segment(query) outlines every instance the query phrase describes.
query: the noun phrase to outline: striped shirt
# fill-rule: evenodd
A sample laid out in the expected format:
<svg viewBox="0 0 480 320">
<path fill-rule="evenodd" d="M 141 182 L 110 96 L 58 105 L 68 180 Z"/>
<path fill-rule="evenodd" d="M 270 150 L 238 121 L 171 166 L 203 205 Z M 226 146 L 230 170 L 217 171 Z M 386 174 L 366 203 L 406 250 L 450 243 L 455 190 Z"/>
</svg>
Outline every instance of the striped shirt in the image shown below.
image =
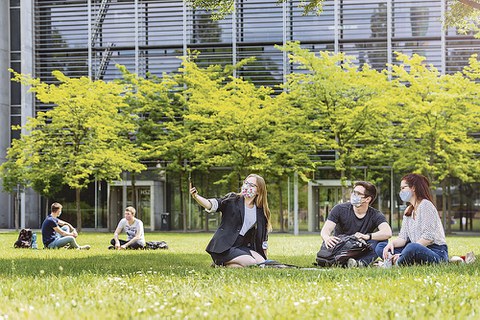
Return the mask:
<svg viewBox="0 0 480 320">
<path fill-rule="evenodd" d="M 445 245 L 446 243 L 444 230 L 437 210 L 430 200 L 423 199 L 411 216 L 404 216 L 399 234 L 399 238 L 409 241 L 413 243 L 418 242 L 419 239 L 423 239 L 431 241 L 435 244 L 440 245 Z"/>
</svg>

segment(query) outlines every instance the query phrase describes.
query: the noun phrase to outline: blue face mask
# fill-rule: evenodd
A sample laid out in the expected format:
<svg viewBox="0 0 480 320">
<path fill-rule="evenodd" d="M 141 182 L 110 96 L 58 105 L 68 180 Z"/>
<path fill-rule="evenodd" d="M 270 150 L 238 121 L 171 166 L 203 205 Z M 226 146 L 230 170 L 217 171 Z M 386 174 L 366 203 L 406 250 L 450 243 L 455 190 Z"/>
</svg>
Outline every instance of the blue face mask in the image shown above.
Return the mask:
<svg viewBox="0 0 480 320">
<path fill-rule="evenodd" d="M 351 194 L 350 201 L 353 206 L 359 207 L 362 203 L 362 197 L 354 194 Z"/>
<path fill-rule="evenodd" d="M 402 201 L 407 202 L 411 199 L 412 195 L 412 194 L 411 190 L 403 190 L 399 192 L 399 195 Z"/>
</svg>

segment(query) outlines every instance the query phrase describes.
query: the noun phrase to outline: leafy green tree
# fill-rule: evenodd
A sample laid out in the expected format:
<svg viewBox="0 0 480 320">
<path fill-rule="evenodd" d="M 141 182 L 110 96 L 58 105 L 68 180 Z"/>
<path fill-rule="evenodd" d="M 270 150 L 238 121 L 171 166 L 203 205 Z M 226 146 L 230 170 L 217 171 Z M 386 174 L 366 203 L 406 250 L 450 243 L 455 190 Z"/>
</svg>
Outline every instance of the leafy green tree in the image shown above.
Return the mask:
<svg viewBox="0 0 480 320">
<path fill-rule="evenodd" d="M 254 59 L 247 59 L 234 66 L 211 66 L 201 69 L 193 60 L 186 58 L 183 63 L 183 71 L 188 99 L 188 113 L 185 117 L 186 124 L 192 129 L 188 130 L 196 137 L 193 162 L 204 168 L 215 167 L 227 167 L 232 169 L 218 183 L 226 183 L 230 181 L 239 181 L 248 173 L 257 172 L 278 183 L 289 173 L 297 172 L 303 177 L 314 169 L 310 154 L 314 154 L 322 136 L 314 132 L 315 121 L 311 121 L 303 110 L 292 104 L 286 95 L 274 96 L 272 88 L 262 86 L 258 87 L 242 78 L 235 78 L 231 76 L 233 68 L 239 68 L 251 62 Z"/>
<path fill-rule="evenodd" d="M 446 25 L 456 27 L 458 28 L 459 33 L 466 33 L 473 32 L 477 38 L 480 37 L 480 1 L 476 0 L 448 0 L 448 7 L 449 9 L 446 14 Z"/>
<path fill-rule="evenodd" d="M 426 175 L 435 187 L 448 177 L 455 177 L 464 182 L 472 182 L 479 173 L 480 169 L 480 161 L 476 155 L 480 152 L 480 143 L 469 134 L 480 131 L 478 116 L 480 111 L 477 99 L 479 86 L 465 75 L 473 79 L 480 75 L 478 65 L 475 59 L 471 59 L 469 67 L 465 69 L 465 74 L 459 73 L 451 75 L 441 75 L 435 67 L 424 64 L 425 58 L 417 55 L 410 57 L 403 54 L 398 54 L 399 65 L 392 65 L 392 76 L 398 90 L 395 96 L 399 98 L 398 105 L 398 124 L 396 128 L 398 143 L 398 155 L 395 164 L 396 168 L 403 171 L 414 171 Z"/>
<path fill-rule="evenodd" d="M 273 95 L 272 88 L 255 85 L 240 78 L 235 78 L 230 75 L 231 67 L 210 66 L 206 68 L 200 68 L 192 61 L 186 59 L 183 64 L 184 78 L 187 86 L 186 93 L 188 97 L 188 114 L 184 117 L 194 129 L 194 133 L 197 137 L 195 148 L 195 161 L 202 163 L 206 161 L 205 166 L 232 167 L 231 173 L 225 177 L 225 182 L 232 178 L 242 177 L 252 171 L 282 173 L 283 169 L 275 167 L 276 161 L 288 154 L 292 156 L 290 160 L 290 167 L 300 170 L 305 167 L 312 166 L 308 162 L 308 152 L 295 156 L 294 153 L 300 149 L 307 151 L 313 143 L 300 143 L 300 138 L 307 142 L 307 138 L 301 137 L 299 132 L 308 131 L 301 125 L 307 122 L 301 111 L 292 107 L 287 103 L 279 104 Z M 240 64 L 247 63 L 251 60 L 244 60 Z M 287 164 L 287 159 L 282 161 Z"/>
<path fill-rule="evenodd" d="M 128 133 L 136 131 L 130 115 L 120 111 L 125 107 L 122 95 L 124 88 L 116 84 L 99 81 L 94 82 L 85 77 L 74 79 L 67 77 L 58 71 L 52 72 L 59 84 L 47 84 L 27 75 L 19 74 L 12 71 L 14 75 L 13 80 L 31 86 L 31 91 L 35 92 L 38 100 L 56 105 L 51 110 L 38 113 L 36 117 L 28 119 L 25 129 L 28 133 L 22 135 L 18 141 L 14 141 L 8 153 L 6 164 L 2 166 L 3 176 L 9 176 L 7 170 L 11 167 L 15 168 L 14 179 L 27 186 L 34 185 L 42 185 L 45 194 L 51 190 L 53 181 L 61 176 L 63 183 L 76 191 L 77 226 L 81 230 L 80 191 L 95 179 L 109 181 L 120 178 L 121 171 L 141 171 L 145 166 L 139 163 L 137 153 L 128 137 Z"/>
<path fill-rule="evenodd" d="M 182 92 L 181 75 L 174 75 L 164 74 L 162 78 L 149 75 L 149 78 L 143 78 L 128 72 L 125 67 L 120 66 L 123 76 L 123 81 L 129 87 L 126 98 L 131 113 L 138 115 L 136 137 L 136 143 L 141 151 L 141 159 L 146 160 L 162 160 L 166 165 L 166 170 L 170 173 L 178 174 L 178 183 L 182 216 L 183 231 L 187 231 L 186 207 L 184 199 L 186 177 L 191 169 L 189 165 L 193 150 L 193 136 L 185 123 L 184 117 L 186 113 L 185 97 Z"/>
<path fill-rule="evenodd" d="M 325 140 L 323 146 L 325 150 L 334 150 L 336 159 L 332 161 L 321 161 L 322 165 L 333 165 L 340 173 L 341 180 L 344 182 L 352 176 L 352 168 L 359 165 L 380 165 L 391 164 L 392 158 L 390 133 L 391 115 L 388 91 L 390 86 L 385 72 L 379 72 L 364 64 L 361 68 L 354 65 L 351 57 L 347 56 L 342 53 L 338 54 L 323 52 L 316 54 L 300 47 L 299 43 L 291 42 L 282 49 L 288 52 L 291 63 L 296 64 L 301 71 L 289 74 L 286 86 L 290 99 L 300 106 L 307 113 L 309 118 L 317 122 L 318 132 Z"/>
<path fill-rule="evenodd" d="M 434 189 L 441 185 L 442 189 L 443 208 L 442 212 L 446 230 L 450 232 L 449 215 L 448 208 L 446 204 L 448 198 L 449 182 L 452 178 L 457 178 L 463 182 L 476 182 L 480 176 L 480 160 L 477 156 L 480 152 L 480 144 L 470 133 L 480 131 L 479 115 L 480 109 L 478 102 L 478 85 L 473 81 L 479 78 L 480 72 L 479 64 L 475 57 L 470 59 L 470 65 L 466 67 L 463 74 L 459 72 L 452 75 L 441 75 L 435 67 L 424 64 L 425 58 L 417 55 L 409 57 L 399 53 L 398 59 L 401 65 L 392 66 L 392 76 L 398 90 L 394 96 L 400 98 L 398 102 L 398 123 L 397 127 L 398 153 L 395 168 L 404 172 L 412 171 L 426 175 L 430 180 Z"/>
</svg>

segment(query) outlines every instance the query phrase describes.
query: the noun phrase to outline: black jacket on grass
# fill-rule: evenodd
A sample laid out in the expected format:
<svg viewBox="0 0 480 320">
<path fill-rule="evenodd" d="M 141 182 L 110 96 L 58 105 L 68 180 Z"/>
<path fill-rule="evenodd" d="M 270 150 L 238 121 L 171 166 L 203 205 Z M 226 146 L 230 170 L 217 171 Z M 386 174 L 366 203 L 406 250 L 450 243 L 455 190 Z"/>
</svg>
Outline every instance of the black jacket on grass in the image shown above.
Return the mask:
<svg viewBox="0 0 480 320">
<path fill-rule="evenodd" d="M 215 199 L 218 203 L 218 207 L 216 211 L 220 211 L 222 214 L 221 223 L 205 250 L 209 253 L 221 253 L 231 248 L 237 239 L 243 225 L 245 213 L 245 204 L 243 196 L 238 195 L 234 193 L 230 193 L 225 196 L 226 197 Z M 263 208 L 257 208 L 256 213 L 257 221 L 254 227 L 253 238 L 251 242 L 251 249 L 259 253 L 262 257 L 266 259 L 263 247 L 263 243 L 268 240 L 267 223 Z"/>
</svg>

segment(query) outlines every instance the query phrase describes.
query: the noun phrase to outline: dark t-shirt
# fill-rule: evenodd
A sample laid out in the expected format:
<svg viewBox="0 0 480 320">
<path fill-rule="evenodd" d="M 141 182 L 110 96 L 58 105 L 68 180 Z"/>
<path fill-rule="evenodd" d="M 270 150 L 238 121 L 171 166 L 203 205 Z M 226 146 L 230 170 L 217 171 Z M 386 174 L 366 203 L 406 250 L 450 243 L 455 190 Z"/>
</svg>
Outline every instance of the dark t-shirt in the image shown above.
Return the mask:
<svg viewBox="0 0 480 320">
<path fill-rule="evenodd" d="M 56 236 L 56 231 L 53 229 L 58 226 L 58 219 L 53 217 L 49 214 L 48 216 L 44 221 L 42 224 L 42 238 L 44 246 L 47 247 L 51 242 L 55 240 Z"/>
<path fill-rule="evenodd" d="M 351 235 L 357 232 L 364 234 L 373 233 L 381 223 L 386 222 L 384 215 L 379 210 L 369 207 L 365 216 L 360 219 L 355 215 L 352 203 L 346 202 L 335 206 L 328 215 L 328 219 L 336 224 L 334 231 L 334 235 L 337 236 L 341 234 Z"/>
</svg>

